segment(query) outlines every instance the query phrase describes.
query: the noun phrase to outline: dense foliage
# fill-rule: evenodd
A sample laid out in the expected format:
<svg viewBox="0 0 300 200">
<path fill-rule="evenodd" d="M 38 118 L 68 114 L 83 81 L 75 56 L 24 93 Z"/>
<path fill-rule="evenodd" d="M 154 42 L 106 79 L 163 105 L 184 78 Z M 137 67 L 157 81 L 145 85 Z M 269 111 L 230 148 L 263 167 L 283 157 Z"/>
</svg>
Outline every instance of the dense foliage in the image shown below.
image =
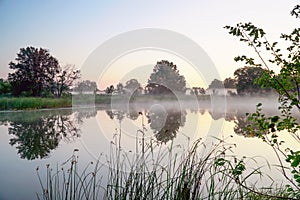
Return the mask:
<svg viewBox="0 0 300 200">
<path fill-rule="evenodd" d="M 11 90 L 11 84 L 7 81 L 2 80 L 4 79 L 0 79 L 0 95 L 5 95 L 10 94 Z"/>
<path fill-rule="evenodd" d="M 51 55 L 47 49 L 31 47 L 27 47 L 25 48 L 21 48 L 14 62 L 9 62 L 9 68 L 14 71 L 8 75 L 8 80 L 11 85 L 11 91 L 13 95 L 18 96 L 22 95 L 25 96 L 33 96 L 35 97 L 48 96 L 51 94 L 60 97 L 64 91 L 68 89 L 80 76 L 79 70 L 75 70 L 73 66 L 67 66 L 64 68 L 60 67 L 58 60 Z"/>
<path fill-rule="evenodd" d="M 236 61 L 242 61 L 246 64 L 252 67 L 263 67 L 265 71 L 257 82 L 263 87 L 269 87 L 275 90 L 279 95 L 279 101 L 280 105 L 278 108 L 281 114 L 268 117 L 262 113 L 262 104 L 257 104 L 257 111 L 251 114 L 247 114 L 249 123 L 244 131 L 250 134 L 254 134 L 270 145 L 273 149 L 279 161 L 280 169 L 286 179 L 290 183 L 287 187 L 287 192 L 291 198 L 300 198 L 300 151 L 289 149 L 282 149 L 283 140 L 279 140 L 279 133 L 285 131 L 289 134 L 300 144 L 300 134 L 299 136 L 300 125 L 296 118 L 300 108 L 300 28 L 296 28 L 289 34 L 282 34 L 281 37 L 287 43 L 287 47 L 284 52 L 278 46 L 278 42 L 271 42 L 267 39 L 266 34 L 263 29 L 257 27 L 251 23 L 239 23 L 235 26 L 226 26 L 225 28 L 229 30 L 229 34 L 239 38 L 240 42 L 245 42 L 248 46 L 252 47 L 260 60 L 258 61 L 253 58 L 243 55 L 235 58 Z M 300 8 L 298 4 L 290 13 L 299 18 Z M 277 74 L 272 70 L 272 66 L 281 66 L 280 72 Z M 282 157 L 289 165 L 289 167 L 283 164 Z M 288 175 L 288 169 L 292 176 Z M 269 54 L 269 58 L 264 56 Z"/>
<path fill-rule="evenodd" d="M 265 70 L 260 67 L 256 67 L 248 66 L 250 67 L 245 67 L 237 69 L 234 73 L 235 78 L 237 83 L 236 82 L 236 86 L 238 94 L 243 94 L 241 95 L 247 94 L 262 93 L 269 92 L 270 90 L 270 88 L 268 88 L 262 89 L 260 85 L 256 83 L 256 80 L 262 76 L 263 76 Z"/>
<path fill-rule="evenodd" d="M 58 60 L 50 55 L 48 50 L 41 48 L 28 47 L 26 48 L 21 48 L 19 53 L 17 55 L 16 62 L 9 62 L 9 68 L 15 71 L 7 76 L 12 86 L 12 90 L 13 94 L 17 96 L 24 92 L 31 96 L 42 96 L 44 91 L 50 88 L 54 80 L 55 75 L 59 72 L 59 65 Z"/>
<path fill-rule="evenodd" d="M 184 93 L 186 90 L 186 81 L 184 76 L 180 75 L 176 65 L 171 62 L 164 60 L 162 60 L 156 64 L 150 77 L 148 81 L 148 85 L 146 87 L 147 89 L 147 93 L 152 94 L 170 94 L 170 92 L 175 93 Z"/>
</svg>

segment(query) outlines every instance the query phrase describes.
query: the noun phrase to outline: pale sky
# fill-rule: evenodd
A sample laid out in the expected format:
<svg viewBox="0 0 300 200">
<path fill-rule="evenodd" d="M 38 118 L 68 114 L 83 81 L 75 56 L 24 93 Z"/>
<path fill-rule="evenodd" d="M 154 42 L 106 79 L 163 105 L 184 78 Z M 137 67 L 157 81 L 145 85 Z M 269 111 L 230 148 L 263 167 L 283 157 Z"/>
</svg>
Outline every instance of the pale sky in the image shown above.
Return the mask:
<svg viewBox="0 0 300 200">
<path fill-rule="evenodd" d="M 8 63 L 14 59 L 20 48 L 30 46 L 49 48 L 51 54 L 58 59 L 61 64 L 73 64 L 80 69 L 91 53 L 101 44 L 117 35 L 133 30 L 146 28 L 167 29 L 183 35 L 197 43 L 207 54 L 215 65 L 221 79 L 233 76 L 233 72 L 238 68 L 244 66 L 233 61 L 234 56 L 245 54 L 251 54 L 251 49 L 240 43 L 236 39 L 229 35 L 223 27 L 227 25 L 233 25 L 239 22 L 251 22 L 264 29 L 271 41 L 282 41 L 279 37 L 281 33 L 288 33 L 298 26 L 300 21 L 289 14 L 292 9 L 296 4 L 300 4 L 300 0 L 228 0 L 224 1 L 216 0 L 175 1 L 171 0 L 160 1 L 156 0 L 146 1 L 113 1 L 96 0 L 92 1 L 84 0 L 78 1 L 70 0 L 66 1 L 54 0 L 49 1 L 29 0 L 24 1 L 8 0 L 0 0 L 0 77 L 5 78 L 9 72 Z M 157 60 L 172 59 L 172 55 L 159 55 L 155 52 L 151 54 L 144 53 L 145 59 L 140 55 L 132 54 L 121 58 L 113 63 L 123 65 L 120 67 L 111 65 L 110 74 L 120 74 L 113 76 L 108 74 L 106 78 L 99 74 L 98 83 L 102 89 L 109 83 L 115 84 L 128 78 L 134 77 L 134 65 L 143 66 L 154 64 Z M 179 67 L 179 71 L 184 74 L 192 87 L 202 83 L 188 67 Z M 174 56 L 177 65 L 185 65 L 183 61 Z M 135 59 L 140 61 L 138 63 L 130 62 Z M 135 77 L 139 79 L 144 77 Z"/>
</svg>

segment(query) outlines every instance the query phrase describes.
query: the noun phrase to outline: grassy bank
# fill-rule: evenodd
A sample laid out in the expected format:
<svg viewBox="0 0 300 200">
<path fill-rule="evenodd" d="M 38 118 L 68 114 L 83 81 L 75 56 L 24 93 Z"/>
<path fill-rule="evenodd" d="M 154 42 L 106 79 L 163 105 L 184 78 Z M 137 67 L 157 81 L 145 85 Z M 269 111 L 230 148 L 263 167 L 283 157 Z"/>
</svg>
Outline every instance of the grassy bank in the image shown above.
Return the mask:
<svg viewBox="0 0 300 200">
<path fill-rule="evenodd" d="M 101 104 L 106 104 L 111 102 L 110 100 L 110 96 L 100 95 L 92 96 L 94 95 L 78 95 L 74 96 L 71 96 L 59 98 L 51 98 L 29 97 L 0 97 L 0 110 L 31 110 L 40 109 L 55 108 L 59 108 L 72 107 L 73 104 L 77 105 L 83 105 L 92 103 Z"/>
<path fill-rule="evenodd" d="M 72 99 L 71 97 L 59 98 L 47 98 L 27 97 L 20 97 L 16 98 L 12 97 L 2 97 L 4 98 L 0 98 L 0 110 L 23 110 L 36 109 L 55 108 L 68 107 L 72 106 Z"/>
</svg>

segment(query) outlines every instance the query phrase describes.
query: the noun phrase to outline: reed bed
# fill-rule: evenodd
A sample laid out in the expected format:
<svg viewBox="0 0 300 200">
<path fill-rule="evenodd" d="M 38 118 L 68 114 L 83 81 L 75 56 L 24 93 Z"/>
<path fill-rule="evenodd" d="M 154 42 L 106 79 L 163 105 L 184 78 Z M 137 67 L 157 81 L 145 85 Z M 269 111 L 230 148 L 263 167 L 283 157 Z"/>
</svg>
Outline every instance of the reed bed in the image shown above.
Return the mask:
<svg viewBox="0 0 300 200">
<path fill-rule="evenodd" d="M 171 141 L 169 145 L 165 146 L 152 140 L 146 144 L 143 139 L 139 139 L 139 145 L 134 152 L 126 152 L 120 145 L 120 138 L 116 138 L 111 144 L 110 154 L 101 156 L 96 162 L 89 163 L 83 170 L 79 169 L 78 158 L 75 151 L 71 158 L 60 166 L 56 166 L 55 170 L 48 165 L 47 166 L 46 180 L 41 177 L 38 168 L 37 172 L 42 188 L 42 192 L 36 195 L 38 199 L 168 199 L 246 199 L 294 199 L 290 196 L 288 196 L 283 187 L 276 189 L 275 186 L 262 188 L 256 187 L 254 182 L 249 180 L 250 178 L 260 180 L 264 178 L 272 179 L 263 174 L 260 167 L 253 168 L 247 168 L 248 164 L 256 163 L 254 159 L 242 157 L 240 159 L 232 155 L 232 148 L 234 148 L 234 144 L 227 144 L 222 139 L 213 144 L 205 144 L 200 139 L 196 141 L 189 147 L 185 149 L 178 145 L 174 145 Z M 69 164 L 67 170 L 64 168 Z"/>
</svg>

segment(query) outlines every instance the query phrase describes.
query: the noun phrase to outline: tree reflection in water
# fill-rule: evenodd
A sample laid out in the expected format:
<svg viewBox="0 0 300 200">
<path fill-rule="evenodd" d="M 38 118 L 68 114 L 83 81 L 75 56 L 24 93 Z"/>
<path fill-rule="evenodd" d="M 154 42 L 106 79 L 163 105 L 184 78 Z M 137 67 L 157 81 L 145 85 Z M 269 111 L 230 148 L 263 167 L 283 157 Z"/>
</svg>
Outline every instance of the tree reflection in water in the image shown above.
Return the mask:
<svg viewBox="0 0 300 200">
<path fill-rule="evenodd" d="M 55 149 L 58 145 L 61 137 L 57 137 L 57 133 L 55 129 L 55 120 L 52 118 L 42 118 L 31 122 L 30 121 L 22 122 L 15 121 L 10 123 L 11 127 L 10 126 L 8 130 L 10 135 L 14 135 L 14 137 L 10 139 L 10 145 L 15 146 L 15 144 L 21 158 L 31 160 L 39 158 L 44 158 L 49 154 L 51 150 Z M 63 132 L 63 136 L 67 133 Z"/>
<path fill-rule="evenodd" d="M 69 108 L 68 110 L 50 111 L 23 112 L 7 113 L 1 113 L 0 120 L 2 124 L 9 124 L 8 133 L 13 136 L 10 140 L 9 144 L 16 147 L 18 153 L 22 159 L 26 159 L 30 160 L 37 159 L 41 159 L 47 157 L 51 151 L 56 148 L 61 140 L 69 141 L 80 136 L 79 131 L 80 133 L 79 125 L 83 118 L 86 118 L 87 116 L 79 112 L 75 115 Z M 94 115 L 97 113 L 95 111 Z"/>
<path fill-rule="evenodd" d="M 148 122 L 152 130 L 154 131 L 155 137 L 156 137 L 158 141 L 165 143 L 175 138 L 177 134 L 180 127 L 180 126 L 184 126 L 184 124 L 186 120 L 186 112 L 184 111 L 168 110 L 163 111 L 161 110 L 150 110 L 147 116 L 148 120 Z"/>
<path fill-rule="evenodd" d="M 182 111 L 174 109 L 166 109 L 162 108 L 164 109 L 152 109 L 149 111 L 144 111 L 147 113 L 146 116 L 148 120 L 147 121 L 153 131 L 154 134 L 157 139 L 157 141 L 165 143 L 174 138 L 175 138 L 180 127 L 180 126 L 184 126 L 186 119 L 186 114 L 187 114 L 185 110 Z M 131 106 L 127 111 L 123 110 L 107 110 L 105 111 L 107 115 L 108 115 L 110 119 L 117 119 L 121 121 L 126 117 L 132 120 L 137 120 L 139 116 L 139 115 L 143 113 L 136 108 L 137 107 Z"/>
<path fill-rule="evenodd" d="M 46 157 L 50 154 L 51 150 L 54 150 L 62 140 L 68 142 L 80 137 L 80 126 L 86 118 L 94 117 L 97 113 L 95 109 L 86 109 L 74 111 L 70 109 L 45 111 L 15 112 L 6 112 L 0 113 L 0 125 L 8 126 L 8 133 L 12 136 L 9 142 L 10 145 L 15 146 L 21 158 L 30 160 L 37 159 L 41 159 Z M 110 110 L 105 109 L 106 114 L 108 115 L 110 119 L 116 119 L 121 123 L 124 119 L 126 117 L 132 120 L 137 120 L 140 114 L 144 113 L 148 120 L 146 120 L 158 142 L 165 143 L 173 139 L 177 136 L 180 127 L 185 125 L 187 112 L 185 110 L 171 109 L 168 108 L 163 105 L 158 106 L 156 109 L 142 108 L 131 105 L 127 110 L 118 109 Z M 191 109 L 191 113 L 198 113 L 202 115 L 206 113 L 209 113 L 213 119 L 225 118 L 226 121 L 231 121 L 235 123 L 234 132 L 239 135 L 242 135 L 246 137 L 253 137 L 254 135 L 245 134 L 245 129 L 248 123 L 245 113 L 246 111 L 239 110 L 235 108 L 227 110 L 227 113 L 218 112 L 212 112 L 208 109 Z"/>
</svg>

